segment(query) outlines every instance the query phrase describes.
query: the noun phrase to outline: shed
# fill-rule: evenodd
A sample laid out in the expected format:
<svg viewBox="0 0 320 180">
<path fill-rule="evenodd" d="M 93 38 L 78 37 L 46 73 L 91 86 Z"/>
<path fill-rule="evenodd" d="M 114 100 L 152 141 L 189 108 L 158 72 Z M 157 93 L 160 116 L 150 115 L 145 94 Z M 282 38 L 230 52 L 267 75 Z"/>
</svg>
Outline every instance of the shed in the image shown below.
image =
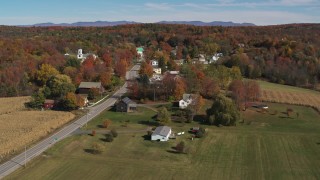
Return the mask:
<svg viewBox="0 0 320 180">
<path fill-rule="evenodd" d="M 43 108 L 46 109 L 52 109 L 54 107 L 55 101 L 50 99 L 46 99 L 43 105 Z"/>
<path fill-rule="evenodd" d="M 125 97 L 116 104 L 116 111 L 119 112 L 132 112 L 136 110 L 137 106 L 137 104 L 133 101 L 128 98 L 128 97 Z"/>
<path fill-rule="evenodd" d="M 171 127 L 165 126 L 160 126 L 156 128 L 154 132 L 153 132 L 151 136 L 151 140 L 156 141 L 168 141 L 170 136 L 172 132 Z"/>
</svg>

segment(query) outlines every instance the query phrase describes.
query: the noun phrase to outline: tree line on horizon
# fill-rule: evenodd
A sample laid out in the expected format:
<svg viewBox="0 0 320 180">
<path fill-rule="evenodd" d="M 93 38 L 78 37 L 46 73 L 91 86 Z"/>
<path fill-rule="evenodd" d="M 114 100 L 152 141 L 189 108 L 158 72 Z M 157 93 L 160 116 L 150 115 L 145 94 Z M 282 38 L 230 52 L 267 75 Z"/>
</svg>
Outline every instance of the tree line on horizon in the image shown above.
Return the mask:
<svg viewBox="0 0 320 180">
<path fill-rule="evenodd" d="M 45 85 L 39 79 L 39 72 L 42 64 L 48 64 L 58 71 L 62 75 L 68 76 L 75 87 L 82 81 L 101 81 L 105 88 L 111 88 L 122 80 L 127 69 L 137 57 L 136 47 L 143 46 L 146 60 L 157 59 L 163 61 L 163 70 L 180 70 L 190 77 L 186 77 L 186 87 L 193 88 L 205 87 L 204 82 L 208 83 L 209 81 L 197 81 L 204 73 L 207 77 L 219 76 L 217 72 L 223 67 L 231 69 L 237 67 L 243 77 L 254 79 L 261 78 L 277 83 L 312 88 L 318 84 L 320 77 L 320 37 L 320 24 L 305 24 L 256 27 L 200 27 L 185 25 L 141 24 L 139 25 L 128 25 L 109 27 L 24 27 L 0 26 L 0 97 L 30 95 Z M 191 65 L 192 60 L 202 54 L 209 60 L 215 53 L 222 53 L 223 57 L 218 60 L 216 64 L 206 68 L 200 66 L 180 67 L 172 60 L 183 59 Z M 80 47 L 86 52 L 98 55 L 97 60 L 90 56 L 82 63 L 74 56 L 65 56 L 66 53 L 75 54 Z M 219 86 L 223 88 L 227 88 L 222 79 L 220 79 Z M 187 85 L 192 82 L 199 82 L 198 87 Z M 193 77 L 194 81 L 188 81 Z"/>
</svg>

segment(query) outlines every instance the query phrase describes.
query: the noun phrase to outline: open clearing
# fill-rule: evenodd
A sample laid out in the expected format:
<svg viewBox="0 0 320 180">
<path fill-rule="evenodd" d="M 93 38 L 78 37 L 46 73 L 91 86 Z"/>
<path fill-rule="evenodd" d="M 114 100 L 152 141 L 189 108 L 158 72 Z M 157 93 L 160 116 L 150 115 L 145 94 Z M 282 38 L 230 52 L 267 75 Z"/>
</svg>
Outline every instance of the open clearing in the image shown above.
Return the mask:
<svg viewBox="0 0 320 180">
<path fill-rule="evenodd" d="M 73 119 L 75 115 L 69 112 L 47 111 L 29 111 L 24 107 L 24 103 L 29 101 L 30 97 L 14 97 L 12 98 L 0 98 L 0 125 L 0 163 L 7 156 L 20 150 L 24 149 L 25 145 L 29 145 L 35 142 L 44 136 L 68 122 Z"/>
<path fill-rule="evenodd" d="M 269 103 L 269 113 L 260 113 L 257 109 L 251 108 L 241 114 L 246 121 L 234 127 L 223 127 L 205 126 L 208 132 L 207 136 L 201 139 L 189 140 L 190 134 L 186 134 L 168 142 L 153 142 L 147 139 L 145 133 L 121 134 L 111 143 L 101 141 L 102 135 L 91 136 L 87 135 L 79 135 L 70 137 L 60 142 L 52 148 L 46 151 L 43 156 L 37 158 L 27 165 L 27 169 L 22 168 L 6 178 L 11 179 L 141 179 L 300 179 L 320 179 L 320 172 L 319 168 L 320 162 L 320 121 L 319 114 L 311 108 L 299 106 Z M 184 140 L 190 149 L 190 154 L 177 154 L 172 151 L 172 147 L 176 145 L 180 140 Z M 105 151 L 99 155 L 94 155 L 86 152 L 93 142 L 104 143 Z M 185 131 L 199 123 L 194 122 L 190 124 L 170 123 L 174 131 Z M 104 116 L 113 120 L 115 127 L 123 123 L 116 124 L 118 120 L 113 112 L 105 111 Z M 289 107 L 300 115 L 287 117 L 283 112 Z M 134 115 L 121 113 L 122 118 L 127 119 Z M 135 127 L 146 127 L 146 125 L 137 123 Z M 99 120 L 93 122 L 92 127 L 96 127 Z M 104 118 L 100 117 L 102 123 Z M 136 120 L 132 119 L 131 124 Z M 274 115 L 274 111 L 279 112 Z"/>
<path fill-rule="evenodd" d="M 313 107 L 317 109 L 320 113 L 320 92 L 315 91 L 291 86 L 275 84 L 276 83 L 271 83 L 263 81 L 258 81 L 261 87 L 262 91 L 262 97 L 261 97 L 263 101 L 271 102 L 284 103 L 300 105 Z"/>
</svg>

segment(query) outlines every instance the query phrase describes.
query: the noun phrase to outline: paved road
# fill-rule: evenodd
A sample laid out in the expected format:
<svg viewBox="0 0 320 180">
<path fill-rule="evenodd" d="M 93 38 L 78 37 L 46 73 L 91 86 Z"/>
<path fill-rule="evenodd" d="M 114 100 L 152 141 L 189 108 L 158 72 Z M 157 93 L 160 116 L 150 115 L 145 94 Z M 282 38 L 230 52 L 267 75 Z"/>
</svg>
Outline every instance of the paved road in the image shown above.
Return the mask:
<svg viewBox="0 0 320 180">
<path fill-rule="evenodd" d="M 39 155 L 59 141 L 63 139 L 79 128 L 81 127 L 98 115 L 103 111 L 113 105 L 117 100 L 120 97 L 126 92 L 127 88 L 127 83 L 125 83 L 119 90 L 115 92 L 116 93 L 102 103 L 96 106 L 90 108 L 88 114 L 80 118 L 71 124 L 63 128 L 49 137 L 41 141 L 26 151 L 16 156 L 10 160 L 0 165 L 0 179 L 8 175 L 20 167 L 24 166 L 25 163 L 29 161 L 33 158 Z M 135 65 L 126 75 L 126 79 L 130 80 L 137 76 L 140 65 Z"/>
</svg>

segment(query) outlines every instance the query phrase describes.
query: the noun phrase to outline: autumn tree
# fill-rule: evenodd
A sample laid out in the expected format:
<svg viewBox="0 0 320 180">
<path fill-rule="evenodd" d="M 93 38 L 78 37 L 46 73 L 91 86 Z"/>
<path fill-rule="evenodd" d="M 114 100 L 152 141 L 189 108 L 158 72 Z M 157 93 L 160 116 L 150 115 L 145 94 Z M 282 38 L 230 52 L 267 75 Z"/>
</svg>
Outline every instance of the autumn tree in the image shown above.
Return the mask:
<svg viewBox="0 0 320 180">
<path fill-rule="evenodd" d="M 115 74 L 120 77 L 125 78 L 127 69 L 128 67 L 127 63 L 125 59 L 120 59 L 120 60 L 116 62 L 114 69 L 115 70 Z"/>
<path fill-rule="evenodd" d="M 258 82 L 251 80 L 247 81 L 244 82 L 245 90 L 246 100 L 249 101 L 255 101 L 259 100 L 261 92 L 260 85 L 259 86 Z"/>
<path fill-rule="evenodd" d="M 77 101 L 77 103 L 76 103 L 78 107 L 82 107 L 81 108 L 85 106 L 86 105 L 85 102 L 85 98 L 84 97 L 80 95 L 76 95 Z"/>
<path fill-rule="evenodd" d="M 36 81 L 41 85 L 45 85 L 50 78 L 59 74 L 59 71 L 57 70 L 52 66 L 48 64 L 43 64 L 39 67 L 41 68 L 36 72 L 35 77 Z"/>
<path fill-rule="evenodd" d="M 58 104 L 60 109 L 67 110 L 74 110 L 78 108 L 77 103 L 77 98 L 75 94 L 76 93 L 71 92 L 68 92 L 65 97 L 64 97 L 60 100 Z"/>
<path fill-rule="evenodd" d="M 112 121 L 108 119 L 103 122 L 103 126 L 104 128 L 108 128 L 112 123 Z"/>
<path fill-rule="evenodd" d="M 183 79 L 181 78 L 176 78 L 175 83 L 174 94 L 173 94 L 175 99 L 177 100 L 181 99 L 182 95 L 184 94 L 186 89 L 186 85 Z"/>
<path fill-rule="evenodd" d="M 220 88 L 218 82 L 212 78 L 206 77 L 202 82 L 201 80 L 201 85 L 200 94 L 204 97 L 208 98 L 212 98 L 218 94 L 219 94 L 220 90 Z"/>
<path fill-rule="evenodd" d="M 243 81 L 239 80 L 235 80 L 230 84 L 229 89 L 230 90 L 232 94 L 232 98 L 235 102 L 239 109 L 240 107 L 241 109 L 242 103 L 244 103 L 246 96 L 245 91 L 245 87 Z M 246 107 L 246 104 L 245 105 Z"/>
<path fill-rule="evenodd" d="M 140 67 L 139 74 L 142 75 L 144 74 L 148 76 L 149 78 L 152 77 L 153 73 L 153 68 L 151 64 L 145 61 L 143 62 L 142 62 Z"/>
<path fill-rule="evenodd" d="M 111 58 L 110 53 L 104 53 L 102 57 L 102 59 L 106 67 L 112 67 L 112 56 Z"/>
<path fill-rule="evenodd" d="M 112 75 L 110 71 L 105 71 L 101 73 L 100 72 L 99 78 L 103 87 L 108 88 L 112 87 L 111 86 L 111 84 L 112 80 L 111 82 Z"/>
</svg>

